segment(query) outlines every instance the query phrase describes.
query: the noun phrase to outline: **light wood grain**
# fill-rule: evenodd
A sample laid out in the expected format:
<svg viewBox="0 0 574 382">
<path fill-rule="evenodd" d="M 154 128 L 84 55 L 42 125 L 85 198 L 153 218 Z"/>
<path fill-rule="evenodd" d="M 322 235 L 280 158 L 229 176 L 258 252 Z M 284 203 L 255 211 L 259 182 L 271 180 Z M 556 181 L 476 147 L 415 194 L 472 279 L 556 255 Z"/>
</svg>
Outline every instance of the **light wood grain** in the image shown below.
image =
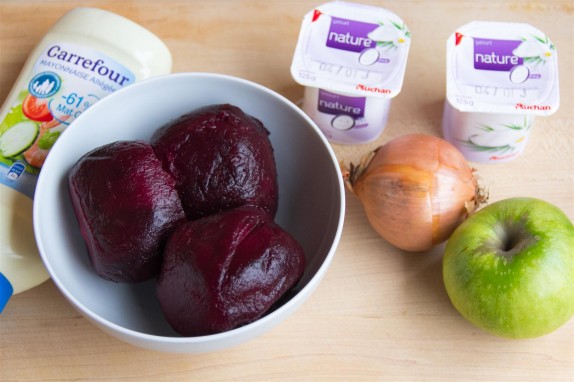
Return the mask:
<svg viewBox="0 0 574 382">
<path fill-rule="evenodd" d="M 265 335 L 240 346 L 212 354 L 192 355 L 164 354 L 139 349 L 119 341 L 95 328 L 68 304 L 51 281 L 14 297 L 0 317 L 0 381 L 82 381 L 86 380 L 141 381 L 213 380 L 218 381 L 467 381 L 574 381 L 574 320 L 547 336 L 529 340 L 505 340 L 486 333 L 466 322 L 451 306 L 441 281 L 442 245 L 422 254 L 403 253 L 382 240 L 368 225 L 362 207 L 354 195 L 347 194 L 347 212 L 341 242 L 331 267 L 313 296 L 289 319 Z M 547 33 L 558 47 L 560 64 L 561 107 L 554 116 L 537 119 L 526 153 L 509 164 L 475 165 L 493 201 L 513 196 L 534 196 L 558 205 L 574 220 L 574 3 L 570 1 L 443 1 L 364 1 L 386 7 L 403 18 L 412 32 L 412 43 L 403 92 L 393 101 L 389 123 L 381 138 L 371 144 L 352 146 L 332 145 L 340 161 L 358 161 L 363 154 L 392 138 L 414 131 L 439 135 L 445 87 L 445 40 L 459 26 L 471 20 L 494 20 L 527 22 Z M 127 16 L 158 34 L 173 52 L 175 72 L 192 71 L 216 72 L 242 77 L 271 88 L 297 103 L 302 96 L 302 88 L 291 79 L 289 68 L 302 17 L 320 1 L 176 1 L 35 1 L 0 1 L 0 100 L 4 100 L 29 52 L 60 15 L 78 5 L 101 7 Z"/>
</svg>

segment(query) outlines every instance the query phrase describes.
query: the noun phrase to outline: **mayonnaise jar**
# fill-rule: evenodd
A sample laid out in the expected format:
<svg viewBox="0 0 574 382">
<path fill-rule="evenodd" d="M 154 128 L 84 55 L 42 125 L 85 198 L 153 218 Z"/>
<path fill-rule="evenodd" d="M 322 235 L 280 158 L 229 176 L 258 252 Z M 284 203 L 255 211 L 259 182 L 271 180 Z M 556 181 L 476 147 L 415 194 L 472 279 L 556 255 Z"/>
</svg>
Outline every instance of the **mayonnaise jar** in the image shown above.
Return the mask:
<svg viewBox="0 0 574 382">
<path fill-rule="evenodd" d="M 63 16 L 48 32 L 31 53 L 7 98 L 0 109 L 0 313 L 11 294 L 22 292 L 43 282 L 49 278 L 36 248 L 32 222 L 32 205 L 37 178 L 45 159 L 53 145 L 74 119 L 93 104 L 107 95 L 136 81 L 171 72 L 172 60 L 169 49 L 156 35 L 132 21 L 108 11 L 91 8 L 76 8 Z"/>
</svg>

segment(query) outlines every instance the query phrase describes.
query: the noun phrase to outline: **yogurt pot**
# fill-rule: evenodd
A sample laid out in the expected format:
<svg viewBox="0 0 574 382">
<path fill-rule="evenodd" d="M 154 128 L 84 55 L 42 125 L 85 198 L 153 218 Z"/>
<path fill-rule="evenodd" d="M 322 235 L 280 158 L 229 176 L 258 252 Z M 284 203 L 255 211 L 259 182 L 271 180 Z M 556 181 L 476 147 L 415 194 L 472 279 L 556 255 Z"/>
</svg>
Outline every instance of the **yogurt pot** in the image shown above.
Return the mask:
<svg viewBox="0 0 574 382">
<path fill-rule="evenodd" d="M 366 143 L 378 138 L 386 126 L 391 100 L 401 91 L 410 44 L 410 34 L 404 22 L 395 14 L 385 9 L 365 5 L 336 1 L 321 5 L 305 15 L 296 47 L 291 68 L 291 73 L 295 81 L 306 87 L 302 108 L 315 122 L 330 141 L 335 143 L 350 144 Z"/>
<path fill-rule="evenodd" d="M 545 34 L 528 24 L 476 21 L 463 25 L 447 39 L 447 90 L 442 123 L 443 136 L 460 150 L 469 161 L 484 163 L 498 163 L 510 161 L 518 157 L 525 149 L 536 116 L 546 116 L 555 112 L 559 105 L 559 89 L 556 47 Z"/>
</svg>

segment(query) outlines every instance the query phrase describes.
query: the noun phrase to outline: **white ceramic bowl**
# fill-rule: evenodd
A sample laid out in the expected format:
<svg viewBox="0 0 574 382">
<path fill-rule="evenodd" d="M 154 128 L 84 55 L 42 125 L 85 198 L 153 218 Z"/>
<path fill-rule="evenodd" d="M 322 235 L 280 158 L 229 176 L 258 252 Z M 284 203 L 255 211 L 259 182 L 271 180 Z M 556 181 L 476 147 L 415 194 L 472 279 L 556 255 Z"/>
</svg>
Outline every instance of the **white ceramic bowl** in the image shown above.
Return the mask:
<svg viewBox="0 0 574 382">
<path fill-rule="evenodd" d="M 275 92 L 249 81 L 222 75 L 199 73 L 181 73 L 151 79 L 127 87 L 108 96 L 91 107 L 75 120 L 58 140 L 49 154 L 38 181 L 34 203 L 34 227 L 36 239 L 42 258 L 54 282 L 73 306 L 102 330 L 126 342 L 148 349 L 171 352 L 208 352 L 236 345 L 262 334 L 292 314 L 312 293 L 330 265 L 341 235 L 345 210 L 344 187 L 335 155 L 316 125 L 296 106 Z M 181 337 L 169 327 L 160 310 L 155 291 L 155 280 L 139 284 L 118 284 L 101 279 L 92 269 L 70 201 L 67 182 L 69 170 L 82 155 L 98 146 L 118 140 L 142 139 L 149 140 L 156 129 L 168 121 L 201 106 L 230 102 L 262 121 L 269 131 L 276 158 L 279 187 L 279 208 L 275 220 L 301 243 L 307 255 L 307 268 L 295 294 L 278 309 L 251 324 L 224 333 L 197 337 Z"/>
</svg>

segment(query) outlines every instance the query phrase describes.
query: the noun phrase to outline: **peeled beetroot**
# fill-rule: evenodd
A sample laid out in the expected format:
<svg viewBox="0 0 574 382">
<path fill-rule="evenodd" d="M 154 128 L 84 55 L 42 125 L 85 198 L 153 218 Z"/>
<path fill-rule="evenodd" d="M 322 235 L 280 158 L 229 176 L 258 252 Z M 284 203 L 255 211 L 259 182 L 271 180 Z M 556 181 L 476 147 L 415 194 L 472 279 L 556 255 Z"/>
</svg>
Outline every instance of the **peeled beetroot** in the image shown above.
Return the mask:
<svg viewBox="0 0 574 382">
<path fill-rule="evenodd" d="M 268 131 L 259 120 L 246 114 L 239 108 L 228 104 L 203 107 L 181 117 L 157 130 L 151 140 L 155 153 L 162 162 L 164 167 L 174 178 L 187 218 L 191 220 L 243 205 L 254 205 L 262 208 L 274 216 L 277 210 L 278 196 L 277 176 L 273 151 L 268 135 Z"/>
<path fill-rule="evenodd" d="M 90 260 L 97 273 L 103 278 L 118 282 L 137 282 L 146 280 L 156 276 L 161 266 L 163 247 L 169 235 L 177 226 L 185 221 L 185 215 L 175 188 L 175 182 L 164 170 L 149 144 L 141 141 L 120 141 L 99 147 L 83 156 L 74 166 L 69 175 L 69 189 L 74 210 L 80 226 L 81 233 L 87 245 Z"/>
<path fill-rule="evenodd" d="M 303 250 L 293 237 L 272 221 L 269 214 L 255 207 L 243 206 L 193 221 L 188 222 L 176 229 L 166 244 L 161 272 L 157 282 L 157 293 L 161 308 L 166 319 L 175 331 L 185 336 L 207 335 L 226 331 L 251 322 L 262 316 L 289 290 L 297 283 L 304 271 L 305 259 Z"/>
</svg>

